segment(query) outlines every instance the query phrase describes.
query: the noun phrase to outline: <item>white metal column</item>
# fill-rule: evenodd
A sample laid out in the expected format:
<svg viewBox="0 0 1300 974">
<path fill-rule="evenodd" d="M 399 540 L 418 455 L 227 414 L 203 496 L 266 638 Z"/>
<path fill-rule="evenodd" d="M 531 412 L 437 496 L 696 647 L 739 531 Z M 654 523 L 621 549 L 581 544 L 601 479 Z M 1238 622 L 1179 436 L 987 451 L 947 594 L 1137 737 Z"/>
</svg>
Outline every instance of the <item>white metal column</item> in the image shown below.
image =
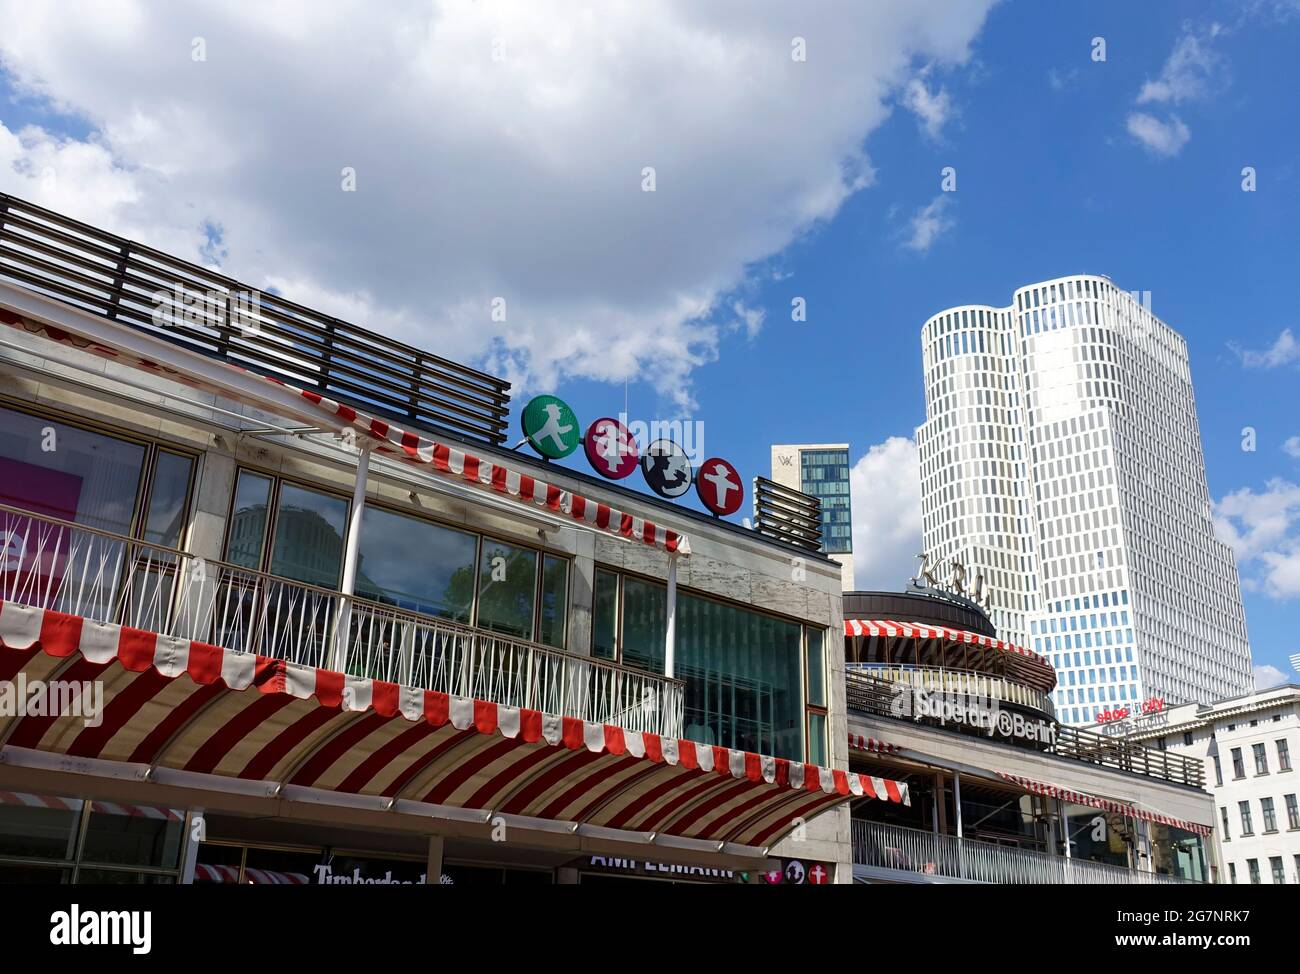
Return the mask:
<svg viewBox="0 0 1300 974">
<path fill-rule="evenodd" d="M 367 445 L 360 447 L 345 546 L 341 590 L 335 633 L 335 670 L 346 674 L 350 621 L 351 599 L 355 586 L 362 518 L 365 507 L 365 499 L 371 449 Z"/>
<path fill-rule="evenodd" d="M 677 570 L 677 553 L 672 551 L 669 555 L 666 590 L 666 626 L 664 675 L 672 679 L 675 675 L 675 621 L 677 594 L 676 590 Z"/>
</svg>

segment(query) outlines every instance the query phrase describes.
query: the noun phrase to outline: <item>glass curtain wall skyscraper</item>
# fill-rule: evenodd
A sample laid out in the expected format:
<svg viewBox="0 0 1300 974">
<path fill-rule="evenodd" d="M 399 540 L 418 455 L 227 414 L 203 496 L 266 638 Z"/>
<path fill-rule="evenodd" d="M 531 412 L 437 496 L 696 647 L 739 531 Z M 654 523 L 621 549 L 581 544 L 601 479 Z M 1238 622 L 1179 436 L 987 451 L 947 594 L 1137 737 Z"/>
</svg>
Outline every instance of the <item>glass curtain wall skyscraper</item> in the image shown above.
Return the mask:
<svg viewBox="0 0 1300 974">
<path fill-rule="evenodd" d="M 1063 722 L 1082 724 L 1157 696 L 1169 703 L 1210 700 L 1252 689 L 1251 661 L 1236 565 L 1229 547 L 1215 537 L 1185 340 L 1141 302 L 1103 277 L 1078 275 L 1020 288 L 1009 307 L 963 306 L 941 311 L 925 323 L 922 334 L 927 420 L 917 431 L 921 470 L 924 547 L 942 570 L 955 559 L 985 578 L 991 614 L 1002 638 L 1034 649 L 1051 659 L 1061 678 L 1053 699 Z"/>
<path fill-rule="evenodd" d="M 848 444 L 798 444 L 794 445 L 775 445 L 771 448 L 772 466 L 772 479 L 778 483 L 818 498 L 821 505 L 822 550 L 842 565 L 842 586 L 846 591 L 853 588 L 852 525 L 850 494 L 850 465 Z"/>
</svg>

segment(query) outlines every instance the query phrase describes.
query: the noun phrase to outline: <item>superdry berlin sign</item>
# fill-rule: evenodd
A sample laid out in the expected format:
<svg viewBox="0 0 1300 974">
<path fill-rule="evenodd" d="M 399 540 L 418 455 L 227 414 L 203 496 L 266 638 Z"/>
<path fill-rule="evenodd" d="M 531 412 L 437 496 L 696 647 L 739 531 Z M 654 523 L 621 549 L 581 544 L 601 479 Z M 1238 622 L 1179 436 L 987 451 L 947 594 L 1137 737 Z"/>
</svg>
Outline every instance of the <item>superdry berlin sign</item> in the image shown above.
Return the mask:
<svg viewBox="0 0 1300 974">
<path fill-rule="evenodd" d="M 1051 745 L 1056 744 L 1056 725 L 1050 721 L 1027 717 L 1017 712 L 1003 709 L 994 697 L 983 695 L 933 691 L 896 684 L 890 706 L 891 715 L 944 726 L 950 724 L 996 738 Z"/>
</svg>

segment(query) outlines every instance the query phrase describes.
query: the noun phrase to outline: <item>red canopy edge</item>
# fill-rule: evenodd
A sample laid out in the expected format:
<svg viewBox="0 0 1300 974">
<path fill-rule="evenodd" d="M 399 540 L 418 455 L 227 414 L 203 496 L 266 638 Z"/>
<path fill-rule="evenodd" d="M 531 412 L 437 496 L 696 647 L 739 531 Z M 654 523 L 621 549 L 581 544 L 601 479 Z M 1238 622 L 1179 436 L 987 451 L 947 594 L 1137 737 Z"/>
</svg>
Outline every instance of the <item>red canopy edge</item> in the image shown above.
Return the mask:
<svg viewBox="0 0 1300 974">
<path fill-rule="evenodd" d="M 8 745 L 88 758 L 133 762 L 249 780 L 281 781 L 305 787 L 468 808 L 761 847 L 776 841 L 798 823 L 856 796 L 911 804 L 906 783 L 481 701 L 337 673 L 9 602 L 0 604 L 0 679 L 99 681 L 104 686 L 104 708 L 97 726 L 87 725 L 79 714 L 0 717 L 0 738 Z"/>
<path fill-rule="evenodd" d="M 1144 810 L 1127 803 L 1079 792 L 1062 787 L 998 771 L 998 776 L 1025 789 L 1029 792 L 1122 814 L 1135 818 L 1175 827 L 1207 837 L 1213 830 L 1211 826 L 1179 819 Z"/>
<path fill-rule="evenodd" d="M 372 450 L 418 465 L 429 466 L 438 473 L 508 497 L 523 504 L 542 507 L 607 532 L 689 557 L 691 549 L 688 536 L 538 479 L 491 460 L 411 432 L 314 393 L 228 363 L 221 365 L 295 393 L 313 406 L 370 438 Z M 0 308 L 0 322 L 59 343 L 107 358 L 203 391 L 238 398 L 233 391 L 142 357 Z"/>
</svg>

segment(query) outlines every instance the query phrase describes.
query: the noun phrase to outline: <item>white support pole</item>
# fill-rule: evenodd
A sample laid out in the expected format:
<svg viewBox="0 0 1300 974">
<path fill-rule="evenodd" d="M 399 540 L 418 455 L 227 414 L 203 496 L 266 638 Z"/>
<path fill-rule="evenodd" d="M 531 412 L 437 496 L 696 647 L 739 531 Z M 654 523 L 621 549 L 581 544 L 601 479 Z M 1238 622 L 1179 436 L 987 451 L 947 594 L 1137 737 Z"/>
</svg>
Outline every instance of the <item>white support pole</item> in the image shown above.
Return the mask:
<svg viewBox="0 0 1300 974">
<path fill-rule="evenodd" d="M 965 871 L 963 836 L 963 821 L 960 779 L 960 772 L 955 770 L 953 774 L 954 784 L 954 796 L 956 839 L 959 877 L 964 879 Z"/>
<path fill-rule="evenodd" d="M 371 449 L 366 445 L 360 448 L 344 553 L 341 593 L 335 631 L 335 670 L 346 673 L 351 602 L 349 596 L 354 595 L 362 518 L 365 507 L 365 499 Z"/>
<path fill-rule="evenodd" d="M 666 590 L 666 623 L 664 675 L 669 678 L 673 678 L 675 674 L 675 632 L 677 564 L 677 553 L 672 551 L 669 555 Z"/>
</svg>

